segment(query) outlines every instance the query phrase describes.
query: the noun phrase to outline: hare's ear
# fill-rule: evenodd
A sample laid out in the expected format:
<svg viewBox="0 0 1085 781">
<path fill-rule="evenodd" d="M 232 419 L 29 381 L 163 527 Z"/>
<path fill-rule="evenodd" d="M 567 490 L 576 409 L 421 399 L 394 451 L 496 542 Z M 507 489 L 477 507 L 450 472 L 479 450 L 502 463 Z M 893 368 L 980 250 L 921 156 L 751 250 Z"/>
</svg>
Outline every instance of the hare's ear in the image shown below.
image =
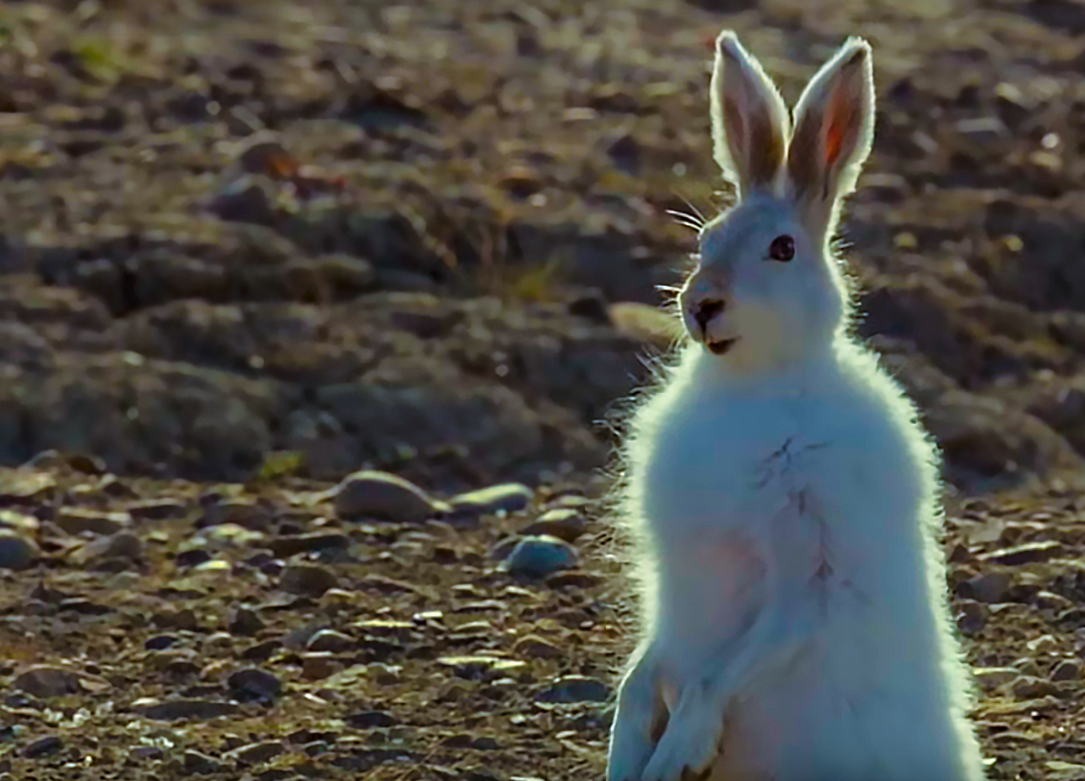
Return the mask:
<svg viewBox="0 0 1085 781">
<path fill-rule="evenodd" d="M 740 194 L 759 189 L 773 189 L 782 171 L 789 128 L 789 116 L 779 93 L 758 62 L 745 51 L 732 31 L 725 31 L 718 37 L 710 97 L 715 156 L 726 176 L 738 186 Z"/>
<path fill-rule="evenodd" d="M 819 70 L 804 91 L 795 110 L 796 128 L 788 150 L 788 175 L 795 198 L 823 228 L 830 229 L 840 199 L 854 189 L 862 165 L 870 152 L 874 126 L 874 93 L 871 49 L 867 41 L 853 37 Z"/>
</svg>

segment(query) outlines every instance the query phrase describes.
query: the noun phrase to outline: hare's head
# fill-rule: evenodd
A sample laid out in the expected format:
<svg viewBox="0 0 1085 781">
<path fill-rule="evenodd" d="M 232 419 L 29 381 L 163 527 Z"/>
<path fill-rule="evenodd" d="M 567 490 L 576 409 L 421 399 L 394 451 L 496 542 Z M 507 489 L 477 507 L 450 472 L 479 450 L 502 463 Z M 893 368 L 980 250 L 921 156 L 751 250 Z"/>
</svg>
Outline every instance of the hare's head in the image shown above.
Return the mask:
<svg viewBox="0 0 1085 781">
<path fill-rule="evenodd" d="M 717 160 L 740 192 L 737 206 L 704 227 L 700 239 L 700 263 L 683 287 L 678 300 L 690 337 L 743 372 L 786 364 L 829 346 L 846 319 L 848 301 L 846 286 L 829 247 L 841 198 L 852 190 L 872 142 L 874 104 L 870 45 L 859 39 L 850 39 L 809 83 L 796 106 L 794 130 L 781 97 L 756 60 L 746 52 L 730 31 L 719 36 L 711 88 L 712 123 Z"/>
</svg>

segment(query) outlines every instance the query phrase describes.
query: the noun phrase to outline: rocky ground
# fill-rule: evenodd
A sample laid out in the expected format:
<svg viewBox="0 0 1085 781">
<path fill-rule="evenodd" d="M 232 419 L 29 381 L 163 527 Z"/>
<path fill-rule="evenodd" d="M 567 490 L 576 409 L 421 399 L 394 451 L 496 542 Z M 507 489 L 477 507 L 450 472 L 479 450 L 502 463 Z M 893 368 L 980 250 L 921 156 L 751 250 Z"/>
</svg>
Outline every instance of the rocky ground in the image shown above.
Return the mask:
<svg viewBox="0 0 1085 781">
<path fill-rule="evenodd" d="M 1085 746 L 1077 737 L 1083 696 L 1085 423 L 1085 209 L 1085 7 L 1072 0 L 621 0 L 410 1 L 59 0 L 0 4 L 0 459 L 1 473 L 0 779 L 155 778 L 570 778 L 601 774 L 613 672 L 629 638 L 624 592 L 598 501 L 606 485 L 599 472 L 614 444 L 606 422 L 671 340 L 657 290 L 678 280 L 694 239 L 666 210 L 718 210 L 728 198 L 711 161 L 705 91 L 712 38 L 732 25 L 794 100 L 806 78 L 847 34 L 862 33 L 875 45 L 879 106 L 876 148 L 844 225 L 863 314 L 859 328 L 919 402 L 947 457 L 950 511 L 946 545 L 955 613 L 980 682 L 977 718 L 994 779 L 1085 778 Z M 359 469 L 387 471 L 422 487 L 389 484 Z M 480 499 L 462 493 L 504 484 Z"/>
</svg>

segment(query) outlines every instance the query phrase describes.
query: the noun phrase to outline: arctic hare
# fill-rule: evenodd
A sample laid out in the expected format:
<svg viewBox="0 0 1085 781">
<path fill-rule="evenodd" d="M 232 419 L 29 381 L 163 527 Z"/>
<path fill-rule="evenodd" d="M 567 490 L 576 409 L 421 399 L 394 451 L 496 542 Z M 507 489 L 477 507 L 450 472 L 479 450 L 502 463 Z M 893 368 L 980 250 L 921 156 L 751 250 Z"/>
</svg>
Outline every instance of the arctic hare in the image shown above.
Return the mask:
<svg viewBox="0 0 1085 781">
<path fill-rule="evenodd" d="M 871 145 L 874 121 L 871 48 L 862 39 L 850 39 L 808 84 L 795 110 L 793 130 L 783 100 L 760 66 L 729 31 L 719 36 L 710 92 L 716 159 L 740 190 L 737 206 L 702 228 L 699 266 L 686 281 L 677 300 L 690 338 L 665 380 L 631 418 L 622 513 L 640 539 L 644 637 L 621 683 L 608 756 L 608 781 L 677 781 L 685 772 L 717 779 L 791 781 L 977 781 L 985 776 L 979 746 L 968 720 L 968 675 L 949 621 L 943 559 L 935 537 L 940 519 L 937 451 L 916 421 L 916 410 L 873 355 L 849 336 L 850 293 L 830 245 L 842 197 L 852 190 Z"/>
</svg>

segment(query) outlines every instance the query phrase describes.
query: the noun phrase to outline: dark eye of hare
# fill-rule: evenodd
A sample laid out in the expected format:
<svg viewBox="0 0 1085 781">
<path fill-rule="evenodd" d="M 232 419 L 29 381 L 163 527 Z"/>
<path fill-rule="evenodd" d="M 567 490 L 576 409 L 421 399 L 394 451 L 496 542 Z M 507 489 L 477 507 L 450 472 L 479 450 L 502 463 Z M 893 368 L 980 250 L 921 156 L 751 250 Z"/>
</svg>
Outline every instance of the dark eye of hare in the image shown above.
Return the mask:
<svg viewBox="0 0 1085 781">
<path fill-rule="evenodd" d="M 783 262 L 787 262 L 793 259 L 795 252 L 794 239 L 788 235 L 782 235 L 775 238 L 770 245 L 768 257 L 772 260 Z"/>
</svg>

